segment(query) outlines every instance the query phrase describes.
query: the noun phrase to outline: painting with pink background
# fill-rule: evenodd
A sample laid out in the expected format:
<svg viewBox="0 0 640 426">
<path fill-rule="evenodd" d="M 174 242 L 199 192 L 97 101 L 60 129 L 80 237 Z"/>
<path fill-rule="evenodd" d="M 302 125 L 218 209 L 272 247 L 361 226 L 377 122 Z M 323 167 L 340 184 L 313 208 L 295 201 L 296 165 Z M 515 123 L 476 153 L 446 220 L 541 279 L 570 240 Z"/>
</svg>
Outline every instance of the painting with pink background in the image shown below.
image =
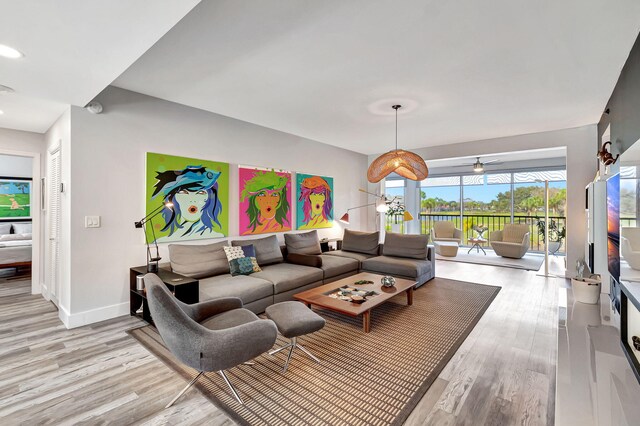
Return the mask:
<svg viewBox="0 0 640 426">
<path fill-rule="evenodd" d="M 290 231 L 292 218 L 291 207 L 291 173 L 282 171 L 244 167 L 239 167 L 239 235 L 251 235 L 278 232 Z"/>
</svg>

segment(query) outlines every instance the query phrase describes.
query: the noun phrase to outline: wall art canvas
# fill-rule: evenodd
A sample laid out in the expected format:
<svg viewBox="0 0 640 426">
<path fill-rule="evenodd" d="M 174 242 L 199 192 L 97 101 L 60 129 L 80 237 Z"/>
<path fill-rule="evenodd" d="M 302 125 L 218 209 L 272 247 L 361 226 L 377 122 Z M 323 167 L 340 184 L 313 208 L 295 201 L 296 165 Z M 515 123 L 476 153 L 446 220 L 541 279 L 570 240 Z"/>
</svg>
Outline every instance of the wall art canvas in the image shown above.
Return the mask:
<svg viewBox="0 0 640 426">
<path fill-rule="evenodd" d="M 333 178 L 306 174 L 296 174 L 296 196 L 297 200 L 296 209 L 296 216 L 297 230 L 311 229 L 328 228 L 333 226 L 334 211 L 333 210 Z"/>
<path fill-rule="evenodd" d="M 31 180 L 14 178 L 0 178 L 0 218 L 31 218 Z"/>
<path fill-rule="evenodd" d="M 291 198 L 292 188 L 292 177 L 290 172 L 246 167 L 240 166 L 239 171 L 239 235 L 248 235 L 290 231 L 292 226 Z"/>
<path fill-rule="evenodd" d="M 224 237 L 228 235 L 229 211 L 228 205 L 229 193 L 229 164 L 221 162 L 154 153 L 147 153 L 146 182 L 146 214 L 148 215 L 160 209 L 160 213 L 152 219 L 153 229 L 148 222 L 145 230 L 148 242 L 154 241 L 154 234 L 157 242 L 170 242 Z"/>
</svg>

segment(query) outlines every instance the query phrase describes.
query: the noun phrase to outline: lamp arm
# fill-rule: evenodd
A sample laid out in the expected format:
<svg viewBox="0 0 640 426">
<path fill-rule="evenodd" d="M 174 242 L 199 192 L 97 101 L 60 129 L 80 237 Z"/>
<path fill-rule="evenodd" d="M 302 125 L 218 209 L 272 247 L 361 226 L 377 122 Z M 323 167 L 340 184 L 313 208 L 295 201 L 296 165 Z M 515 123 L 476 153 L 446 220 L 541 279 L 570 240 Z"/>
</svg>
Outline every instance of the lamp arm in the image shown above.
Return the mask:
<svg viewBox="0 0 640 426">
<path fill-rule="evenodd" d="M 375 206 L 375 203 L 371 203 L 369 204 L 363 205 L 350 208 L 347 209 L 347 213 L 348 212 L 352 210 L 353 210 L 370 206 Z"/>
<path fill-rule="evenodd" d="M 161 213 L 162 209 L 166 207 L 167 206 L 163 204 L 154 210 L 139 221 L 138 221 L 134 223 L 136 228 L 141 228 L 150 220 L 156 216 Z"/>
<path fill-rule="evenodd" d="M 359 188 L 359 191 L 367 194 L 372 195 L 379 198 L 381 197 L 384 198 L 384 194 L 375 194 L 367 191 L 361 188 Z"/>
</svg>

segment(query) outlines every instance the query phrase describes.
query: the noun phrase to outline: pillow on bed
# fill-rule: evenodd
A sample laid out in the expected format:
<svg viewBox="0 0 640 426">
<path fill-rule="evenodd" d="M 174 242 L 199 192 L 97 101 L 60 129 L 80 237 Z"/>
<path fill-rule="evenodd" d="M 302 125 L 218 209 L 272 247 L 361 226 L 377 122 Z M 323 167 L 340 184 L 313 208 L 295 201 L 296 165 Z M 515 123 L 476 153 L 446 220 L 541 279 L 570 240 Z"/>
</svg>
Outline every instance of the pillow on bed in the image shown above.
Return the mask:
<svg viewBox="0 0 640 426">
<path fill-rule="evenodd" d="M 9 234 L 11 233 L 11 224 L 9 223 L 0 223 L 0 235 Z"/>
<path fill-rule="evenodd" d="M 27 233 L 23 234 L 10 234 L 0 235 L 0 242 L 12 241 L 25 240 L 31 240 L 32 238 L 32 234 L 30 233 Z"/>
<path fill-rule="evenodd" d="M 20 234 L 31 233 L 32 231 L 32 224 L 30 223 L 13 223 L 12 225 L 14 234 Z"/>
</svg>

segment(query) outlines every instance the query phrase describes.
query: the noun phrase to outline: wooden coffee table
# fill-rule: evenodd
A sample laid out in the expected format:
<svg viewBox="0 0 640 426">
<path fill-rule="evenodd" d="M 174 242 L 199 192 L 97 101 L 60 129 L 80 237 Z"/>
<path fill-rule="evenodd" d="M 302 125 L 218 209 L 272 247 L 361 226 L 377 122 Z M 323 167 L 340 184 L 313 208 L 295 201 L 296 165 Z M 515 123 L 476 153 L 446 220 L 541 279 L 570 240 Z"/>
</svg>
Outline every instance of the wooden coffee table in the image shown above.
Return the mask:
<svg viewBox="0 0 640 426">
<path fill-rule="evenodd" d="M 366 334 L 370 331 L 371 310 L 393 297 L 403 292 L 406 292 L 407 298 L 407 305 L 412 305 L 413 301 L 413 291 L 416 281 L 404 279 L 395 278 L 396 282 L 395 286 L 390 288 L 386 288 L 381 285 L 381 279 L 383 275 L 368 273 L 361 273 L 293 295 L 295 299 L 304 302 L 308 307 L 317 306 L 347 315 L 355 317 L 362 315 L 363 321 L 363 329 Z M 357 289 L 377 292 L 378 295 L 367 299 L 366 301 L 360 304 L 329 297 L 327 294 L 332 292 L 345 285 Z M 353 284 L 360 280 L 368 280 L 373 281 L 373 284 Z"/>
</svg>

